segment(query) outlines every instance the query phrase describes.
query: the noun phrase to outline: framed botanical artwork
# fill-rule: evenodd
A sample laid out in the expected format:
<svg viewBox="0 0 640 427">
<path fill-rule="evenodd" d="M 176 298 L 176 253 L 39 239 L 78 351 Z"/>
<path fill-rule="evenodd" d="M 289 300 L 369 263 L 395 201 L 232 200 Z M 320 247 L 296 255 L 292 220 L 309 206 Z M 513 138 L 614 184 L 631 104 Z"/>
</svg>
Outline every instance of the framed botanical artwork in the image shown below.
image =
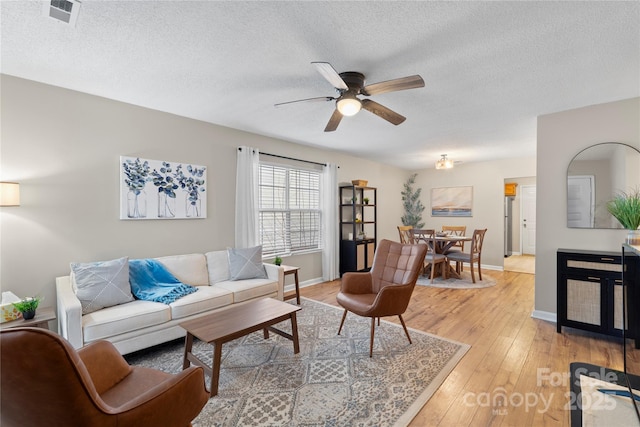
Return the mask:
<svg viewBox="0 0 640 427">
<path fill-rule="evenodd" d="M 206 218 L 207 213 L 206 190 L 206 167 L 198 165 L 184 165 L 179 163 L 120 156 L 120 219 L 169 219 Z"/>
<path fill-rule="evenodd" d="M 431 217 L 472 217 L 473 191 L 473 186 L 464 186 L 462 187 L 454 187 L 432 188 L 431 193 Z"/>
</svg>

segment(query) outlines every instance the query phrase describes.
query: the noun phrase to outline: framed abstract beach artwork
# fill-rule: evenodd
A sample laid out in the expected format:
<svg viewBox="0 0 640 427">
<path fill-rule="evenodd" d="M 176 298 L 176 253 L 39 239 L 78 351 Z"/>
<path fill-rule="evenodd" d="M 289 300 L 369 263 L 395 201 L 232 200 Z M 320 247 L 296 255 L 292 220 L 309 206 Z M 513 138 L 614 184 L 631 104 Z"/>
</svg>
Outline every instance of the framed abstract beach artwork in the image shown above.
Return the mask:
<svg viewBox="0 0 640 427">
<path fill-rule="evenodd" d="M 134 220 L 147 219 L 189 219 L 206 218 L 207 214 L 206 168 L 205 166 L 121 156 L 120 161 L 120 219 Z"/>
<path fill-rule="evenodd" d="M 454 187 L 432 188 L 431 193 L 431 217 L 472 217 L 473 190 L 473 186 L 464 186 L 462 187 Z"/>
</svg>

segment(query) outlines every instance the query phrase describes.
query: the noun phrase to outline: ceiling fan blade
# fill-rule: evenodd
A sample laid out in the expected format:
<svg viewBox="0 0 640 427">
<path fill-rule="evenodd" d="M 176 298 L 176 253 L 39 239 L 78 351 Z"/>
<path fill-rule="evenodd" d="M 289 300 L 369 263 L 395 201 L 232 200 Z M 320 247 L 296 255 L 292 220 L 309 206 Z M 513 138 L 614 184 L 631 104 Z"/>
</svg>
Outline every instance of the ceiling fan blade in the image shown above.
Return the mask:
<svg viewBox="0 0 640 427">
<path fill-rule="evenodd" d="M 424 81 L 420 75 L 414 75 L 397 79 L 376 83 L 366 86 L 361 90 L 361 94 L 368 96 L 384 93 L 395 91 L 398 91 L 410 89 L 424 87 L 425 85 Z"/>
<path fill-rule="evenodd" d="M 326 62 L 312 62 L 312 65 L 314 65 L 319 73 L 334 87 L 337 89 L 348 90 L 348 86 L 332 66 L 332 65 Z"/>
<path fill-rule="evenodd" d="M 329 121 L 326 126 L 324 131 L 327 132 L 331 132 L 336 130 L 343 116 L 342 115 L 337 109 L 335 109 Z"/>
<path fill-rule="evenodd" d="M 317 97 L 286 102 L 274 104 L 275 107 L 277 107 L 289 104 L 303 102 L 323 102 L 336 100 L 336 98 L 327 96 L 323 96 L 325 97 Z"/>
<path fill-rule="evenodd" d="M 361 100 L 362 106 L 366 110 L 382 118 L 395 125 L 399 125 L 407 119 L 405 117 L 374 101 L 367 99 L 363 99 L 365 100 Z"/>
</svg>

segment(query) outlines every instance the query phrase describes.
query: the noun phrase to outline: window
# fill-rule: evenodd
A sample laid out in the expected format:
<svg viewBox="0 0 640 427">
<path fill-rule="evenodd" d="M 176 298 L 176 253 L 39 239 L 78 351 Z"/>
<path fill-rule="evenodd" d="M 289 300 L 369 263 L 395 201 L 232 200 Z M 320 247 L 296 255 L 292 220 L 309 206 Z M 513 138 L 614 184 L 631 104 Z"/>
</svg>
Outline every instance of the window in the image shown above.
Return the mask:
<svg viewBox="0 0 640 427">
<path fill-rule="evenodd" d="M 316 171 L 296 168 L 290 166 L 261 163 L 260 168 L 259 199 L 259 235 L 263 250 L 263 255 L 285 254 L 321 248 L 320 172 Z"/>
</svg>

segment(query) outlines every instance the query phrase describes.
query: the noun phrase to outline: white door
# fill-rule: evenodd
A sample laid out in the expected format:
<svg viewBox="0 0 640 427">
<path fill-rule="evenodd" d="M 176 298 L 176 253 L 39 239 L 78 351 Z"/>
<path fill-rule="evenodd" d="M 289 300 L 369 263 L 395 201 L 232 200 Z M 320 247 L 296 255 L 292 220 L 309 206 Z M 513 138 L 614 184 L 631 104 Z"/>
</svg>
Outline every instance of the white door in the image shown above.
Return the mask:
<svg viewBox="0 0 640 427">
<path fill-rule="evenodd" d="M 594 187 L 594 176 L 569 176 L 567 190 L 567 227 L 574 228 L 592 228 L 594 225 L 595 196 Z"/>
<path fill-rule="evenodd" d="M 521 209 L 522 215 L 521 232 L 522 254 L 535 255 L 536 216 L 536 186 L 523 185 L 521 188 Z"/>
</svg>

